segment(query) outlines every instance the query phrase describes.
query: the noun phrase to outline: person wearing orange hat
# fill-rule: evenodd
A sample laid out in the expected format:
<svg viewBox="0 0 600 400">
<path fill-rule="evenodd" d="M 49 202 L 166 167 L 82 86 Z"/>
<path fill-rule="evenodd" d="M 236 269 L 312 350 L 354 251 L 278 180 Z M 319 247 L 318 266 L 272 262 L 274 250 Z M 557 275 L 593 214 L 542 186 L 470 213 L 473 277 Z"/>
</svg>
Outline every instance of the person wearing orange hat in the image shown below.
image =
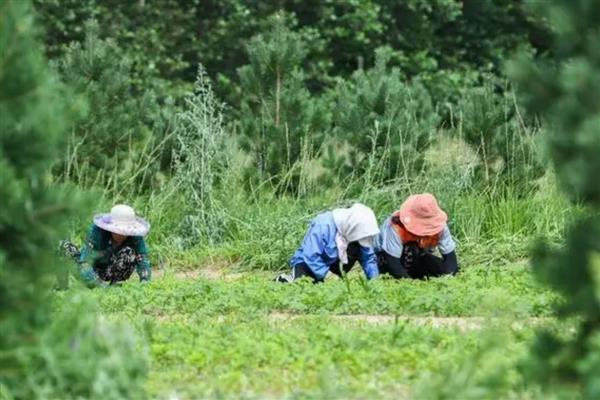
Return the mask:
<svg viewBox="0 0 600 400">
<path fill-rule="evenodd" d="M 397 279 L 402 278 L 422 279 L 451 274 L 456 274 L 459 270 L 456 252 L 456 246 L 447 224 L 447 215 L 439 206 L 435 197 L 429 193 L 410 195 L 398 210 L 385 220 L 375 241 L 375 248 L 378 258 L 380 273 L 386 273 Z M 433 253 L 437 247 L 442 257 L 437 257 Z"/>
</svg>

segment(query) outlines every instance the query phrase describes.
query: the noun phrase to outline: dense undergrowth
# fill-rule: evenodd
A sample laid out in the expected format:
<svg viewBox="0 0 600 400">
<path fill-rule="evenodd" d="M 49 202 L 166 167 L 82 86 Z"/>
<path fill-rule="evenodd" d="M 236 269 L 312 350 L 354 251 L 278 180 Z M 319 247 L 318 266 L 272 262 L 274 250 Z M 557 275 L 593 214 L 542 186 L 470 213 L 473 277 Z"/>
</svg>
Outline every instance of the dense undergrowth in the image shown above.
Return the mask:
<svg viewBox="0 0 600 400">
<path fill-rule="evenodd" d="M 0 7 L 9 13 L 0 22 L 0 44 L 8 50 L 0 55 L 0 157 L 5 207 L 0 214 L 0 261 L 3 345 L 0 351 L 0 399 L 45 398 L 246 398 L 250 399 L 395 398 L 435 399 L 528 398 L 597 398 L 599 355 L 597 207 L 597 72 L 594 48 L 574 28 L 563 44 L 553 42 L 554 30 L 584 22 L 596 35 L 592 0 L 554 2 L 563 17 L 550 26 L 519 3 L 507 5 L 415 0 L 404 2 L 379 1 L 302 3 L 227 1 L 200 9 L 197 2 L 179 2 L 120 2 L 34 0 L 38 19 L 45 28 L 51 68 L 43 57 L 29 1 L 6 0 Z M 320 212 L 359 201 L 371 207 L 382 222 L 412 193 L 433 192 L 449 216 L 449 225 L 458 245 L 459 275 L 422 281 L 365 280 L 358 266 L 344 279 L 281 285 L 271 281 L 299 244 L 310 220 Z M 68 291 L 54 291 L 55 244 L 67 234 L 80 243 L 94 213 L 106 212 L 115 203 L 129 203 L 153 225 L 148 240 L 155 279 L 144 285 L 131 281 L 99 291 L 84 289 L 73 275 Z M 565 60 L 534 80 L 525 60 L 512 65 L 513 74 L 539 99 L 527 103 L 532 113 L 526 115 L 500 64 L 518 46 L 529 58 Z M 172 31 L 172 19 L 191 29 Z M 194 28 L 207 33 L 200 44 Z M 543 286 L 535 275 L 553 284 Z"/>
</svg>

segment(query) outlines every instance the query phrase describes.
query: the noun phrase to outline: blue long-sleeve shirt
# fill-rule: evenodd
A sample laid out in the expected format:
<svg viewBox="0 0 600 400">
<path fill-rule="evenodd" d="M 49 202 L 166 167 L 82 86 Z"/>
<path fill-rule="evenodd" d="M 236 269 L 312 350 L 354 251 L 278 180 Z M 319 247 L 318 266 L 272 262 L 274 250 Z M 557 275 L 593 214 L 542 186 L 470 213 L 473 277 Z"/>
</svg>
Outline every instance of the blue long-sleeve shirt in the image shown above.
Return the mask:
<svg viewBox="0 0 600 400">
<path fill-rule="evenodd" d="M 139 257 L 139 260 L 136 265 L 136 271 L 141 281 L 151 279 L 151 267 L 148 256 L 148 250 L 143 237 L 139 236 L 131 236 L 126 238 L 125 241 L 118 246 L 114 246 L 111 242 L 111 233 L 100 228 L 92 223 L 87 238 L 81 250 L 79 261 L 80 267 L 80 274 L 85 283 L 89 285 L 95 285 L 100 283 L 100 279 L 92 267 L 97 263 L 104 264 L 108 264 L 111 255 L 123 247 L 127 246 L 132 248 Z"/>
<path fill-rule="evenodd" d="M 309 228 L 301 244 L 292 257 L 290 261 L 290 266 L 293 267 L 304 263 L 314 274 L 320 280 L 324 279 L 331 266 L 339 263 L 340 260 L 335 239 L 337 232 L 337 228 L 334 221 L 332 212 L 328 211 L 320 214 L 312 220 Z M 375 252 L 373 248 L 360 246 L 360 254 L 359 261 L 367 278 L 370 279 L 377 277 L 379 274 Z"/>
</svg>

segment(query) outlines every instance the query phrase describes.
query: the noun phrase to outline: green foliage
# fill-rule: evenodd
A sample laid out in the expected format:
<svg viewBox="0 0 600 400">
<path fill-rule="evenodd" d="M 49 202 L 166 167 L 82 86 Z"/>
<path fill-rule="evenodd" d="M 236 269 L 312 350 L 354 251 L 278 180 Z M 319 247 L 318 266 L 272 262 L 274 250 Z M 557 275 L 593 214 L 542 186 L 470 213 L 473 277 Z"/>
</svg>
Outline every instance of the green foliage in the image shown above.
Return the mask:
<svg viewBox="0 0 600 400">
<path fill-rule="evenodd" d="M 178 95 L 192 84 L 197 62 L 195 48 L 199 44 L 196 32 L 196 9 L 199 2 L 195 0 L 163 0 L 159 2 L 136 1 L 62 0 L 33 0 L 35 8 L 46 31 L 45 39 L 47 53 L 53 58 L 59 58 L 67 52 L 67 46 L 74 42 L 84 42 L 87 30 L 85 26 L 90 19 L 98 20 L 98 35 L 102 38 L 111 38 L 127 57 L 131 63 L 129 73 L 131 83 L 136 91 L 155 90 L 162 98 L 172 95 Z"/>
<path fill-rule="evenodd" d="M 90 111 L 84 119 L 78 122 L 73 131 L 69 151 L 63 168 L 65 176 L 84 186 L 89 186 L 92 182 L 102 187 L 112 187 L 115 192 L 123 190 L 126 183 L 144 184 L 144 179 L 152 178 L 139 173 L 146 167 L 147 160 L 145 152 L 163 137 L 166 126 L 166 122 L 153 93 L 144 89 L 140 92 L 135 92 L 131 76 L 132 63 L 119 47 L 111 39 L 103 40 L 98 37 L 98 24 L 94 21 L 88 21 L 86 25 L 86 36 L 83 43 L 74 42 L 66 50 L 65 54 L 58 64 L 63 80 L 88 99 Z"/>
<path fill-rule="evenodd" d="M 186 214 L 180 228 L 186 244 L 196 244 L 203 239 L 209 243 L 216 243 L 222 238 L 224 215 L 217 198 L 217 186 L 219 178 L 228 164 L 228 154 L 225 150 L 225 135 L 222 107 L 216 99 L 204 70 L 200 67 L 194 93 L 186 98 L 184 109 L 175 116 L 174 139 L 176 143 L 174 150 L 174 174 L 172 179 L 177 191 L 185 194 Z"/>
<path fill-rule="evenodd" d="M 510 179 L 513 185 L 527 185 L 534 179 L 538 178 L 545 172 L 542 164 L 540 155 L 536 153 L 535 138 L 537 133 L 534 128 L 528 128 L 520 117 L 513 93 L 509 90 L 502 91 L 489 85 L 473 88 L 467 91 L 458 103 L 456 108 L 458 113 L 455 117 L 458 125 L 457 134 L 473 147 L 482 161 L 482 165 L 480 173 L 484 182 L 488 182 L 494 177 L 499 176 L 505 179 Z"/>
<path fill-rule="evenodd" d="M 351 314 L 477 317 L 519 315 L 523 317 L 545 317 L 553 315 L 553 305 L 560 303 L 560 298 L 537 282 L 525 267 L 509 265 L 504 267 L 490 268 L 480 265 L 465 268 L 464 272 L 452 279 L 447 277 L 425 281 L 382 279 L 364 284 L 359 267 L 351 272 L 348 282 L 333 278 L 326 280 L 324 284 L 315 285 L 308 279 L 293 285 L 278 285 L 271 281 L 273 273 L 261 273 L 255 270 L 250 274 L 239 273 L 237 277 L 212 280 L 202 278 L 203 268 L 198 269 L 199 278 L 195 280 L 183 280 L 168 276 L 152 284 L 148 289 L 132 283 L 109 293 L 98 291 L 92 295 L 104 310 L 132 315 L 142 314 L 176 315 L 195 315 L 199 317 L 212 317 L 232 313 L 246 314 L 250 313 L 265 314 L 275 311 L 296 314 Z"/>
<path fill-rule="evenodd" d="M 533 394 L 537 394 L 518 371 L 516 361 L 521 360 L 527 356 L 527 342 L 530 338 L 531 332 L 517 334 L 506 329 L 506 325 L 510 323 L 510 319 L 500 320 L 489 323 L 489 328 L 483 331 L 478 338 L 477 345 L 467 351 L 451 352 L 441 356 L 439 370 L 423 372 L 415 385 L 415 398 L 438 400 L 458 398 L 462 399 L 529 398 L 538 398 Z"/>
<path fill-rule="evenodd" d="M 239 128 L 242 139 L 242 148 L 249 152 L 253 160 L 254 167 L 261 178 L 276 177 L 281 180 L 283 175 L 300 159 L 303 151 L 310 151 L 319 140 L 319 136 L 328 126 L 328 114 L 322 104 L 312 97 L 306 88 L 303 75 L 299 68 L 306 54 L 301 37 L 287 28 L 283 16 L 275 16 L 273 29 L 267 34 L 254 37 L 247 46 L 249 64 L 239 69 L 240 84 L 244 95 L 241 106 Z M 298 185 L 292 177 L 292 190 Z"/>
<path fill-rule="evenodd" d="M 491 374 L 509 385 L 520 381 L 514 372 L 514 361 L 523 353 L 534 326 L 552 321 L 551 305 L 558 300 L 556 295 L 538 285 L 525 267 L 508 266 L 499 270 L 474 266 L 455 278 L 442 278 L 429 281 L 396 281 L 383 279 L 366 283 L 352 274 L 347 282 L 333 279 L 317 286 L 306 280 L 293 285 L 282 285 L 270 281 L 271 274 L 225 274 L 221 279 L 203 279 L 204 268 L 195 279 L 179 273 L 155 279 L 150 285 L 127 284 L 114 290 L 88 292 L 89 300 L 98 304 L 111 319 L 132 321 L 150 338 L 151 378 L 147 383 L 149 394 L 156 398 L 168 394 L 183 397 L 264 397 L 268 394 L 280 397 L 341 398 L 387 397 L 401 393 L 414 393 L 413 386 L 416 382 L 447 383 L 451 378 L 457 381 L 451 386 L 466 393 L 471 382 L 485 383 L 484 378 Z M 482 357 L 493 343 L 481 331 L 491 324 L 501 326 L 510 346 L 486 359 Z M 454 374 L 464 363 L 471 362 L 460 375 Z M 56 303 L 60 310 L 70 307 L 61 300 Z M 478 368 L 474 360 L 485 362 L 486 369 Z"/>
<path fill-rule="evenodd" d="M 598 116 L 600 81 L 600 70 L 596 46 L 590 42 L 597 34 L 591 21 L 598 13 L 596 1 L 583 1 L 570 7 L 560 2 L 546 9 L 558 31 L 553 43 L 556 57 L 563 62 L 558 65 L 536 64 L 523 60 L 519 65 L 513 65 L 511 71 L 522 87 L 524 99 L 531 112 L 542 113 L 549 123 L 548 140 L 551 157 L 557 167 L 557 175 L 562 186 L 567 193 L 574 198 L 584 200 L 592 204 L 600 204 L 600 188 L 597 184 L 597 179 L 600 168 L 600 160 L 597 156 L 600 146 L 598 138 L 598 128 L 600 121 Z"/>
<path fill-rule="evenodd" d="M 36 8 L 47 31 L 46 40 L 49 52 L 53 57 L 60 54 L 65 44 L 83 39 L 83 23 L 90 18 L 98 18 L 102 37 L 112 37 L 134 62 L 133 79 L 137 88 L 154 88 L 161 93 L 176 94 L 193 84 L 197 64 L 202 64 L 217 84 L 217 92 L 236 106 L 242 93 L 235 81 L 237 69 L 249 61 L 242 51 L 248 38 L 270 30 L 272 15 L 283 12 L 298 22 L 290 25 L 294 31 L 310 38 L 306 45 L 310 56 L 304 64 L 311 91 L 319 92 L 339 77 L 347 78 L 359 67 L 368 68 L 374 64 L 373 49 L 387 45 L 396 50 L 394 64 L 410 77 L 421 75 L 437 100 L 458 99 L 464 82 L 472 82 L 473 78 L 463 79 L 481 72 L 500 73 L 503 60 L 515 49 L 522 47 L 543 53 L 548 47 L 548 31 L 543 21 L 530 13 L 522 0 L 510 2 L 494 0 L 461 3 L 453 0 L 380 0 L 332 2 L 298 0 L 249 2 L 242 0 L 165 0 L 158 2 L 141 1 L 91 0 L 79 1 L 35 0 Z"/>
<path fill-rule="evenodd" d="M 598 340 L 598 275 L 597 218 L 577 228 L 567 250 L 538 249 L 537 273 L 555 282 L 554 290 L 538 285 L 527 268 L 506 265 L 527 257 L 530 237 L 545 234 L 560 243 L 564 228 L 582 211 L 553 190 L 552 173 L 537 181 L 545 166 L 538 161 L 537 124 L 522 119 L 509 88 L 490 85 L 501 80 L 503 59 L 518 47 L 540 59 L 550 43 L 545 21 L 528 12 L 522 1 L 389 0 L 350 1 L 136 0 L 33 0 L 46 34 L 46 53 L 55 60 L 64 81 L 90 100 L 89 114 L 75 125 L 63 165 L 56 166 L 61 134 L 68 127 L 64 99 L 70 97 L 38 61 L 20 67 L 24 46 L 9 46 L 12 30 L 1 19 L 0 44 L 8 56 L 0 58 L 0 119 L 2 196 L 8 206 L 0 211 L 1 304 L 23 304 L 20 316 L 2 309 L 2 344 L 19 350 L 0 352 L 1 389 L 17 398 L 127 398 L 150 397 L 447 398 L 535 397 L 538 392 L 515 367 L 538 323 L 552 331 L 539 346 L 559 375 L 545 365 L 532 366 L 547 382 L 556 375 L 587 379 L 584 394 L 597 398 Z M 461 275 L 425 281 L 363 280 L 358 267 L 347 280 L 316 285 L 306 282 L 285 286 L 269 282 L 275 270 L 285 269 L 311 218 L 322 211 L 357 199 L 373 207 L 382 221 L 412 192 L 433 191 L 450 217 L 450 227 L 457 241 Z M 149 240 L 155 267 L 165 267 L 167 276 L 144 286 L 129 284 L 106 291 L 60 294 L 51 320 L 48 313 L 50 276 L 36 272 L 51 265 L 50 244 L 61 237 L 66 214 L 47 215 L 39 204 L 78 204 L 76 196 L 66 201 L 48 170 L 53 164 L 65 181 L 101 191 L 94 211 L 103 211 L 117 200 L 130 203 L 154 225 Z M 523 79 L 534 99 L 529 106 L 553 116 L 540 132 L 551 132 L 553 158 L 569 167 L 556 173 L 577 198 L 598 202 L 593 173 L 582 162 L 596 162 L 598 118 L 584 113 L 597 110 L 595 66 L 579 53 L 595 54 L 593 45 L 573 32 L 569 41 L 557 43 L 551 52 L 572 62 Z M 415 323 L 425 316 L 460 318 L 461 323 L 488 325 L 481 317 L 502 318 L 504 338 Z M 217 280 L 180 278 L 182 273 L 211 276 L 217 266 L 239 264 L 243 272 Z M 565 276 L 561 265 L 567 261 L 589 266 Z M 150 339 L 150 379 L 146 380 L 144 335 Z M 597 14 L 588 10 L 585 18 L 567 16 L 556 23 L 594 20 Z M 216 92 L 233 107 L 229 114 L 213 92 L 207 76 L 213 77 Z M 372 325 L 347 314 L 383 318 Z M 111 320 L 135 322 L 136 333 Z M 92 303 L 98 304 L 104 316 L 98 319 Z M 561 386 L 558 396 L 576 392 Z M 554 322 L 555 315 L 577 318 Z M 31 372 L 23 385 L 23 371 Z"/>
<path fill-rule="evenodd" d="M 0 129 L 0 193 L 3 203 L 0 215 L 0 315 L 2 334 L 0 340 L 0 391 L 2 398 L 15 399 L 60 398 L 129 398 L 142 397 L 139 379 L 144 377 L 145 361 L 130 347 L 133 343 L 111 324 L 99 321 L 88 303 L 67 302 L 64 313 L 51 313 L 51 289 L 55 282 L 55 273 L 65 266 L 55 256 L 56 244 L 66 233 L 69 220 L 82 210 L 82 199 L 79 191 L 66 189 L 52 181 L 49 171 L 65 146 L 65 133 L 75 117 L 81 112 L 82 101 L 59 83 L 52 70 L 48 68 L 37 41 L 29 1 L 6 0 L 1 6 L 3 16 L 0 22 Z"/>
<path fill-rule="evenodd" d="M 243 265 L 246 269 L 275 271 L 287 268 L 287 263 L 302 239 L 311 219 L 321 212 L 355 201 L 361 201 L 374 209 L 379 221 L 383 220 L 399 207 L 401 203 L 411 191 L 418 192 L 429 191 L 437 194 L 443 207 L 449 215 L 452 234 L 459 242 L 459 258 L 462 265 L 483 264 L 494 266 L 507 261 L 523 259 L 527 254 L 531 238 L 543 234 L 555 241 L 561 240 L 565 225 L 571 223 L 580 212 L 579 208 L 569 206 L 568 201 L 556 191 L 529 188 L 528 192 L 501 186 L 454 188 L 458 178 L 445 168 L 445 174 L 425 174 L 416 182 L 397 181 L 385 187 L 373 186 L 363 186 L 359 197 L 354 198 L 343 189 L 361 186 L 359 181 L 345 180 L 346 188 L 332 187 L 320 194 L 312 194 L 296 198 L 275 195 L 271 192 L 263 195 L 255 193 L 248 195 L 237 180 L 226 180 L 227 184 L 216 190 L 219 205 L 223 212 L 221 238 L 213 245 L 202 243 L 196 254 L 175 256 L 171 263 L 196 265 L 201 261 L 212 262 L 211 257 Z M 149 212 L 161 222 L 157 228 L 165 232 L 160 241 L 171 247 L 184 232 L 168 228 L 183 218 L 181 199 L 174 198 L 159 206 L 164 212 L 158 212 L 151 203 Z M 456 153 L 451 153 L 445 148 L 449 157 L 456 157 Z"/>
<path fill-rule="evenodd" d="M 464 334 L 451 329 L 443 330 L 400 323 L 370 324 L 336 322 L 324 316 L 309 316 L 288 322 L 284 318 L 281 322 L 250 314 L 249 316 L 233 315 L 218 319 L 210 319 L 193 317 L 152 324 L 153 338 L 153 355 L 158 361 L 156 367 L 156 381 L 150 383 L 149 391 L 158 397 L 168 394 L 166 387 L 184 397 L 267 398 L 338 399 L 389 398 L 407 393 L 415 375 L 438 364 L 440 354 L 464 352 L 475 339 L 473 333 Z M 196 379 L 199 374 L 206 379 Z"/>
<path fill-rule="evenodd" d="M 534 268 L 539 277 L 565 296 L 566 304 L 558 309 L 562 318 L 578 317 L 578 329 L 574 335 L 565 338 L 552 332 L 545 332 L 539 336 L 535 350 L 537 357 L 536 377 L 551 390 L 558 383 L 579 385 L 572 389 L 591 399 L 600 396 L 598 373 L 588 367 L 597 362 L 597 338 L 600 331 L 600 280 L 598 275 L 600 247 L 592 238 L 600 233 L 600 190 L 598 184 L 598 175 L 600 171 L 600 82 L 600 59 L 596 43 L 600 38 L 596 22 L 600 15 L 600 2 L 596 0 L 584 0 L 573 2 L 564 0 L 536 5 L 556 31 L 552 41 L 552 48 L 557 60 L 557 65 L 542 64 L 523 59 L 511 65 L 512 74 L 516 77 L 525 93 L 524 98 L 529 109 L 544 116 L 548 123 L 548 145 L 561 186 L 570 197 L 582 201 L 587 207 L 587 213 L 570 229 L 564 249 L 552 249 L 541 243 L 537 246 L 533 262 Z"/>
<path fill-rule="evenodd" d="M 384 164 L 379 170 L 379 180 L 392 178 L 398 175 L 410 176 L 420 169 L 424 152 L 436 130 L 440 119 L 425 88 L 417 83 L 409 85 L 399 69 L 387 67 L 391 56 L 390 48 L 381 48 L 376 51 L 376 62 L 374 67 L 367 71 L 359 70 L 354 73 L 350 81 L 340 83 L 334 95 L 333 115 L 336 142 L 329 147 L 325 161 L 343 176 L 355 173 L 359 175 L 367 170 L 370 161 L 368 157 L 369 153 L 378 153 Z"/>
<path fill-rule="evenodd" d="M 575 225 L 568 234 L 565 248 L 561 250 L 551 249 L 544 243 L 540 243 L 536 248 L 532 262 L 538 277 L 564 296 L 568 300 L 557 309 L 558 315 L 565 319 L 575 317 L 579 318 L 576 334 L 568 337 L 546 331 L 539 335 L 534 346 L 534 353 L 538 358 L 532 361 L 532 375 L 543 383 L 577 381 L 581 386 L 581 390 L 586 398 L 592 399 L 600 395 L 598 374 L 588 366 L 595 365 L 600 354 L 597 344 L 600 326 L 600 247 L 592 238 L 600 232 L 600 218 L 597 216 L 584 219 Z"/>
<path fill-rule="evenodd" d="M 97 306 L 80 293 L 65 298 L 62 310 L 54 314 L 51 323 L 40 337 L 38 346 L 27 350 L 19 355 L 19 361 L 24 362 L 27 372 L 27 384 L 20 387 L 13 393 L 16 398 L 74 398 L 104 399 L 143 398 L 145 380 L 147 373 L 147 350 L 139 336 L 127 322 L 116 322 L 97 316 Z"/>
<path fill-rule="evenodd" d="M 32 2 L 38 17 L 38 21 L 42 23 L 44 30 L 43 35 L 46 53 L 51 60 L 60 57 L 66 49 L 66 46 L 73 42 L 84 42 L 86 31 L 86 22 L 102 15 L 102 11 L 99 7 L 96 0 L 33 0 Z M 70 10 L 65 13 L 65 9 Z"/>
<path fill-rule="evenodd" d="M 51 272 L 56 265 L 52 250 L 57 237 L 65 231 L 66 219 L 78 211 L 81 202 L 75 192 L 72 197 L 64 190 L 51 184 L 48 169 L 59 154 L 64 143 L 64 133 L 82 103 L 75 101 L 70 109 L 64 99 L 70 96 L 70 92 L 58 82 L 47 66 L 35 37 L 35 33 L 28 2 L 12 1 L 3 3 L 3 17 L 0 23 L 0 46 L 3 50 L 0 56 L 0 180 L 0 194 L 3 203 L 0 213 L 0 278 L 2 305 L 2 348 L 8 350 L 21 343 L 47 321 L 47 309 L 43 306 L 49 284 L 47 271 Z M 16 355 L 3 356 L 3 369 L 8 366 L 7 360 Z"/>
</svg>

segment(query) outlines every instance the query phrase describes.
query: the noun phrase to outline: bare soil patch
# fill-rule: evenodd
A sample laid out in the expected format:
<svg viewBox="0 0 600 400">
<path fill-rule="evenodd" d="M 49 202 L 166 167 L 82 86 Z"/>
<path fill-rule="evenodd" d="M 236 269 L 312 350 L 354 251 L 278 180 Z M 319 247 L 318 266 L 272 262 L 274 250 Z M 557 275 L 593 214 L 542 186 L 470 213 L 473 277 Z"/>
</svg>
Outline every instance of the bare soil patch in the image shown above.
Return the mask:
<svg viewBox="0 0 600 400">
<path fill-rule="evenodd" d="M 171 275 L 177 279 L 186 280 L 193 280 L 201 278 L 213 280 L 233 281 L 242 278 L 245 274 L 238 272 L 233 272 L 230 266 L 214 264 L 206 264 L 192 269 L 169 271 L 163 268 L 153 271 L 153 279 L 161 279 L 166 276 Z"/>
<path fill-rule="evenodd" d="M 363 323 L 377 325 L 400 323 L 405 323 L 410 325 L 437 328 L 454 328 L 463 331 L 482 329 L 487 325 L 503 322 L 498 318 L 470 317 L 445 317 L 423 316 L 404 316 L 382 315 L 358 314 L 350 315 L 327 315 L 328 319 L 334 322 Z M 315 316 L 310 314 L 297 314 L 282 312 L 269 313 L 269 319 L 274 322 L 282 322 L 295 320 Z M 548 319 L 534 317 L 516 321 L 510 321 L 511 328 L 516 329 L 521 329 L 526 326 L 537 325 Z"/>
<path fill-rule="evenodd" d="M 483 317 L 440 317 L 408 316 L 376 315 L 362 314 L 354 314 L 350 315 L 326 315 L 330 320 L 334 321 L 356 323 L 364 323 L 376 325 L 380 325 L 397 323 L 407 323 L 419 326 L 427 326 L 435 328 L 457 328 L 463 330 L 481 329 L 485 321 Z M 270 319 L 275 322 L 284 321 L 290 321 L 309 317 L 312 315 L 300 314 L 295 314 L 279 312 L 269 314 Z"/>
</svg>

